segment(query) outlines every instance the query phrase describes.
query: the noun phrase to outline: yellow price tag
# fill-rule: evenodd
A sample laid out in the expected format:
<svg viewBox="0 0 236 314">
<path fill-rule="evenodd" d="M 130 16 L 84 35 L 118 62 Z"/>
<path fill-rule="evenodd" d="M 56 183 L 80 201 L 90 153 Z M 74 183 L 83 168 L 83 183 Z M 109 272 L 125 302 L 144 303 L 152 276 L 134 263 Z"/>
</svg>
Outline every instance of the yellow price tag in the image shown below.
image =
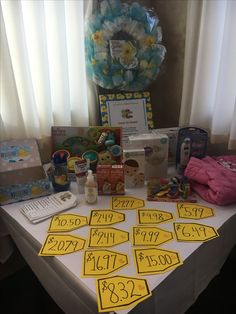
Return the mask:
<svg viewBox="0 0 236 314">
<path fill-rule="evenodd" d="M 40 256 L 46 256 L 63 255 L 72 253 L 83 249 L 85 244 L 85 239 L 81 238 L 77 236 L 72 235 L 56 234 L 58 235 L 51 234 L 49 235 L 48 235 L 39 253 Z"/>
<path fill-rule="evenodd" d="M 98 307 L 99 312 L 115 311 L 118 310 L 128 308 L 137 304 L 151 296 L 151 292 L 150 291 L 146 280 L 137 278 L 122 276 L 114 276 L 112 277 L 97 279 L 96 286 L 97 291 Z"/>
<path fill-rule="evenodd" d="M 125 231 L 118 229 L 110 227 L 111 228 L 91 228 L 90 230 L 89 247 L 109 247 L 114 246 L 118 244 L 120 244 L 129 240 L 129 233 Z"/>
<path fill-rule="evenodd" d="M 176 204 L 178 212 L 180 218 L 197 219 L 201 219 L 205 218 L 212 217 L 214 216 L 214 212 L 212 208 L 200 205 L 195 203 L 196 204 L 190 203 L 178 203 Z"/>
<path fill-rule="evenodd" d="M 145 206 L 145 204 L 144 200 L 133 197 L 125 196 L 119 196 L 115 197 L 112 197 L 111 202 L 111 208 L 115 210 L 128 210 L 140 208 Z"/>
<path fill-rule="evenodd" d="M 123 267 L 128 264 L 128 257 L 126 254 L 122 254 L 118 252 L 106 250 L 90 250 L 84 252 L 83 267 L 83 276 L 86 277 L 91 277 L 101 275 L 106 275 L 111 273 Z"/>
<path fill-rule="evenodd" d="M 57 215 L 53 217 L 52 217 L 48 231 L 49 232 L 65 232 L 77 229 L 84 226 L 88 224 L 86 216 L 82 216 L 74 214 L 60 214 L 62 215 Z"/>
<path fill-rule="evenodd" d="M 173 235 L 172 232 L 158 228 L 154 227 L 133 227 L 133 245 L 159 245 L 173 239 Z"/>
<path fill-rule="evenodd" d="M 89 225 L 94 226 L 105 225 L 109 225 L 125 221 L 125 214 L 111 210 L 92 210 L 91 212 Z"/>
<path fill-rule="evenodd" d="M 219 236 L 218 232 L 217 231 L 214 227 L 201 224 L 193 223 L 174 223 L 174 227 L 176 235 L 177 240 L 180 241 L 207 241 Z"/>
<path fill-rule="evenodd" d="M 173 219 L 173 217 L 172 213 L 164 211 L 152 209 L 139 209 L 138 212 L 138 223 L 141 224 L 156 224 L 164 222 Z"/>
<path fill-rule="evenodd" d="M 134 253 L 135 257 L 137 272 L 140 275 L 149 275 L 163 273 L 172 269 L 175 268 L 183 263 L 180 258 L 178 253 L 174 251 L 170 251 L 161 249 L 154 248 L 150 248 L 144 249 L 146 248 L 142 249 L 134 249 Z"/>
</svg>

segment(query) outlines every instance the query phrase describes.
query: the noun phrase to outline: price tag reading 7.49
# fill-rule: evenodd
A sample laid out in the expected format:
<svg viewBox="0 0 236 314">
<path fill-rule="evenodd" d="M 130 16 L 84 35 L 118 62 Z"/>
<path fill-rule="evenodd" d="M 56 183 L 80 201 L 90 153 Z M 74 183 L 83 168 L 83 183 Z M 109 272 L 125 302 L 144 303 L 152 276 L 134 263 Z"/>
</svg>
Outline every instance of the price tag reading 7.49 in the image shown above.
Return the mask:
<svg viewBox="0 0 236 314">
<path fill-rule="evenodd" d="M 138 212 L 138 223 L 141 224 L 156 224 L 160 223 L 173 219 L 173 217 L 172 213 L 159 210 L 151 209 L 139 209 Z"/>
<path fill-rule="evenodd" d="M 128 264 L 128 258 L 126 254 L 123 254 L 118 252 L 106 250 L 90 250 L 84 252 L 83 269 L 83 276 L 86 277 L 92 277 L 102 275 L 106 275 L 111 273 L 123 267 Z"/>
<path fill-rule="evenodd" d="M 201 224 L 193 223 L 174 223 L 174 227 L 176 235 L 177 240 L 180 241 L 207 241 L 219 236 L 218 232 L 217 231 L 214 227 Z"/>
<path fill-rule="evenodd" d="M 177 252 L 160 249 L 154 248 L 148 248 L 146 249 L 134 249 L 135 258 L 136 262 L 137 273 L 140 275 L 147 275 L 163 273 L 177 267 L 178 266 L 182 264 L 182 262 Z"/>
<path fill-rule="evenodd" d="M 119 197 L 112 197 L 111 202 L 111 208 L 115 210 L 117 209 L 124 210 L 128 210 L 135 209 L 139 208 L 144 207 L 145 203 L 144 200 L 133 197 L 125 196 L 121 196 Z"/>
<path fill-rule="evenodd" d="M 152 296 L 146 281 L 147 280 L 130 277 L 122 276 L 116 276 L 112 277 L 97 279 L 96 286 L 97 289 L 98 307 L 99 312 L 115 311 L 127 308 L 134 306 L 150 296 Z"/>
<path fill-rule="evenodd" d="M 74 230 L 79 228 L 88 224 L 87 221 L 87 217 L 74 214 L 60 214 L 62 215 L 57 215 L 52 218 L 50 224 L 48 231 L 49 232 L 64 232 Z"/>
<path fill-rule="evenodd" d="M 89 225 L 94 226 L 105 225 L 109 225 L 121 222 L 125 220 L 125 214 L 111 210 L 94 210 L 91 212 Z"/>
<path fill-rule="evenodd" d="M 120 244 L 129 240 L 129 233 L 125 231 L 110 227 L 112 228 L 91 228 L 90 230 L 89 247 L 110 247 L 115 245 Z"/>
<path fill-rule="evenodd" d="M 188 203 L 178 203 L 176 204 L 179 215 L 180 218 L 197 219 L 201 219 L 211 217 L 215 216 L 212 208 L 200 205 L 195 203 L 196 204 Z"/>
<path fill-rule="evenodd" d="M 56 234 L 58 235 L 49 234 L 51 235 L 48 235 L 39 253 L 40 256 L 48 256 L 63 255 L 75 252 L 83 249 L 85 244 L 85 239 L 72 235 Z"/>
<path fill-rule="evenodd" d="M 165 242 L 169 241 L 173 239 L 173 235 L 172 232 L 158 228 L 154 227 L 133 227 L 133 245 L 159 245 Z"/>
</svg>

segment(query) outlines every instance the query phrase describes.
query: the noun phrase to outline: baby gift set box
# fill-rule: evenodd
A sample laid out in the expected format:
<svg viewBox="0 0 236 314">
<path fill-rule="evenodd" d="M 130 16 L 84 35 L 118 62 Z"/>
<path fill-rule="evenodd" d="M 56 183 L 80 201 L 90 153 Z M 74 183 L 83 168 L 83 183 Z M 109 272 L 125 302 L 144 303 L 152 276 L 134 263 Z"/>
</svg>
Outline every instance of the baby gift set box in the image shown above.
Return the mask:
<svg viewBox="0 0 236 314">
<path fill-rule="evenodd" d="M 144 186 L 145 176 L 145 152 L 143 148 L 139 148 L 135 149 L 130 148 L 128 149 L 124 149 L 123 152 L 123 156 L 125 180 L 125 187 L 128 188 L 134 188 Z"/>
<path fill-rule="evenodd" d="M 2 205 L 41 196 L 51 194 L 50 184 L 42 165 L 37 143 L 35 139 L 24 139 L 22 140 L 9 140 L 0 142 L 0 204 Z"/>
</svg>

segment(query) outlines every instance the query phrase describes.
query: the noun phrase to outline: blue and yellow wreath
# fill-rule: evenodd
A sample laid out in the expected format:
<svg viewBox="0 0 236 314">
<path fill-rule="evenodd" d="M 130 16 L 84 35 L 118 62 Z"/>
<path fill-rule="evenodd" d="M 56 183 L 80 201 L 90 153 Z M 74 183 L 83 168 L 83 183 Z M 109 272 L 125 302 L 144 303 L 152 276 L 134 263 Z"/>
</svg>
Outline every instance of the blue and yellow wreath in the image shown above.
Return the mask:
<svg viewBox="0 0 236 314">
<path fill-rule="evenodd" d="M 162 40 L 162 31 L 158 24 L 159 20 L 152 11 L 148 10 L 137 3 L 127 4 L 123 4 L 118 0 L 101 0 L 99 6 L 99 10 L 95 11 L 89 18 L 87 22 L 85 40 L 86 66 L 88 77 L 98 85 L 107 89 L 114 89 L 126 91 L 138 91 L 142 90 L 148 86 L 152 80 L 155 80 L 160 70 L 160 66 L 165 56 L 166 50 L 164 46 L 160 44 Z"/>
</svg>

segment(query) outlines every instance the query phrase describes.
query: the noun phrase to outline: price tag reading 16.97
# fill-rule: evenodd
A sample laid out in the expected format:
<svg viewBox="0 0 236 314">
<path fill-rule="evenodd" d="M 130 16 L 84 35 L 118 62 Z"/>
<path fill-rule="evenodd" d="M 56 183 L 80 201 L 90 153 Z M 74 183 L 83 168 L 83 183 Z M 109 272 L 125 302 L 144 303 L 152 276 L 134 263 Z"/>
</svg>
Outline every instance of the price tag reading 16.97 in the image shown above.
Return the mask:
<svg viewBox="0 0 236 314">
<path fill-rule="evenodd" d="M 115 277 L 102 278 L 97 280 L 97 288 L 98 306 L 99 312 L 113 311 L 122 309 L 130 307 L 135 305 L 152 295 L 147 284 L 146 280 L 131 277 L 121 276 L 113 276 Z"/>
</svg>

